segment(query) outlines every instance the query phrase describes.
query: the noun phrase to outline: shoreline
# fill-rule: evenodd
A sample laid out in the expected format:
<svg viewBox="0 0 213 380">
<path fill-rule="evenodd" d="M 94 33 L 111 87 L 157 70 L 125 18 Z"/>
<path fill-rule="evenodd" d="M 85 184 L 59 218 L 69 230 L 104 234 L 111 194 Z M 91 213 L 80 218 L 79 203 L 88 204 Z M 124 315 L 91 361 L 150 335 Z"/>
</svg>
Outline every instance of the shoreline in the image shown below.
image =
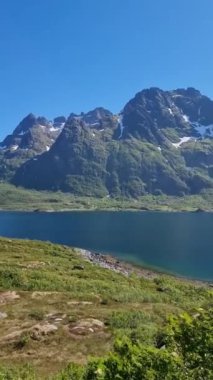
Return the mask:
<svg viewBox="0 0 213 380">
<path fill-rule="evenodd" d="M 141 265 L 127 262 L 112 256 L 108 254 L 104 254 L 91 251 L 84 249 L 76 248 L 82 257 L 90 262 L 95 265 L 97 265 L 103 268 L 108 269 L 117 273 L 120 273 L 128 277 L 134 274 L 139 277 L 146 279 L 151 280 L 164 276 L 171 277 L 180 280 L 189 282 L 199 286 L 206 286 L 213 287 L 213 282 L 209 280 L 200 280 L 182 276 L 177 274 L 165 272 L 159 269 L 160 270 L 149 268 L 144 267 Z"/>
<path fill-rule="evenodd" d="M 33 213 L 41 213 L 39 214 L 46 213 L 58 213 L 79 212 L 125 212 L 152 213 L 156 213 L 154 212 L 161 213 L 180 213 L 182 214 L 187 213 L 204 214 L 208 214 L 213 213 L 213 209 L 198 209 L 200 208 L 187 210 L 185 209 L 162 209 L 158 208 L 154 209 L 134 208 L 115 208 L 111 207 L 113 208 L 85 208 L 55 209 L 30 209 L 12 208 L 14 209 L 6 208 L 0 208 L 0 212 L 6 212 Z"/>
<path fill-rule="evenodd" d="M 187 282 L 199 286 L 206 286 L 213 289 L 213 280 L 207 280 L 189 277 L 181 275 L 177 273 L 172 273 L 157 267 L 152 267 L 142 263 L 136 263 L 114 256 L 109 253 L 102 253 L 90 250 L 75 246 L 70 246 L 66 244 L 53 242 L 44 240 L 30 239 L 24 239 L 6 236 L 0 236 L 2 241 L 24 241 L 33 242 L 48 243 L 53 244 L 57 246 L 61 246 L 69 250 L 72 249 L 74 250 L 76 255 L 79 256 L 86 261 L 103 268 L 123 275 L 129 277 L 132 275 L 149 280 L 153 280 L 162 277 L 166 277 L 176 279 L 180 281 Z"/>
<path fill-rule="evenodd" d="M 96 252 L 83 249 L 76 248 L 80 253 L 83 258 L 103 268 L 108 269 L 115 272 L 120 273 L 126 276 L 130 276 L 132 274 L 136 274 L 147 279 L 153 279 L 159 276 L 160 272 L 155 271 L 147 268 L 147 269 L 121 260 L 112 256 L 108 254 L 96 253 Z"/>
</svg>

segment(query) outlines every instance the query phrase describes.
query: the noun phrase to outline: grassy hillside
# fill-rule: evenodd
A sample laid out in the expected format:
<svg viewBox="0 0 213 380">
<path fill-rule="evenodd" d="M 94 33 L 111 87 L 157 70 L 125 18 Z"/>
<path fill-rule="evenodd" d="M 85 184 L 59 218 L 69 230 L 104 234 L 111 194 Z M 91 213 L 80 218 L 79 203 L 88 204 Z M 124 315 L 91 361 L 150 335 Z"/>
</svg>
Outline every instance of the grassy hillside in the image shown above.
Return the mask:
<svg viewBox="0 0 213 380">
<path fill-rule="evenodd" d="M 198 209 L 213 211 L 213 192 L 210 190 L 198 195 L 178 197 L 162 195 L 155 196 L 151 195 L 145 195 L 136 199 L 126 198 L 118 198 L 120 199 L 106 197 L 102 198 L 82 197 L 77 197 L 68 193 L 28 190 L 5 183 L 0 183 L 0 210 L 25 210 L 29 211 L 34 210 L 48 210 L 52 211 L 69 210 L 77 209 L 82 210 L 91 210 L 95 209 L 110 210 L 123 210 L 127 209 L 132 210 L 150 210 L 173 211 L 195 211 Z"/>
<path fill-rule="evenodd" d="M 182 311 L 195 312 L 199 307 L 208 308 L 212 302 L 212 288 L 207 284 L 196 283 L 159 274 L 146 278 L 136 270 L 129 276 L 99 267 L 88 261 L 77 251 L 68 247 L 38 242 L 4 239 L 0 239 L 0 380 L 19 379 L 32 380 L 52 378 L 70 362 L 85 364 L 91 356 L 102 356 L 112 349 L 115 338 L 126 336 L 132 340 L 140 342 L 147 346 L 156 343 L 156 333 L 164 327 L 169 315 L 179 315 Z M 35 374 L 28 368 L 23 367 L 30 364 L 35 370 Z M 58 379 L 67 379 L 61 375 Z"/>
</svg>

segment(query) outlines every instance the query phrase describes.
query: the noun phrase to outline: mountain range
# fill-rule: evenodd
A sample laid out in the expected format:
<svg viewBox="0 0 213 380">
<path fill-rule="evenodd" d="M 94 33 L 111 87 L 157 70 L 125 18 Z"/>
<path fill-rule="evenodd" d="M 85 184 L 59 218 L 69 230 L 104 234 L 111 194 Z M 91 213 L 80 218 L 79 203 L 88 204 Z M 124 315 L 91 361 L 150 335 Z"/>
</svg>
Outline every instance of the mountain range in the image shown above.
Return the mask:
<svg viewBox="0 0 213 380">
<path fill-rule="evenodd" d="M 81 195 L 103 197 L 131 197 L 135 198 L 148 193 L 156 195 L 164 194 L 181 196 L 187 194 L 196 194 L 213 187 L 213 101 L 194 88 L 180 89 L 172 91 L 164 91 L 158 88 L 149 88 L 138 93 L 124 107 L 120 113 L 115 115 L 110 111 L 100 107 L 89 112 L 78 115 L 71 113 L 69 117 L 60 116 L 51 121 L 43 117 L 37 117 L 31 114 L 24 118 L 11 135 L 7 136 L 0 144 L 0 179 L 22 187 L 45 190 L 69 192 L 76 195 Z"/>
</svg>

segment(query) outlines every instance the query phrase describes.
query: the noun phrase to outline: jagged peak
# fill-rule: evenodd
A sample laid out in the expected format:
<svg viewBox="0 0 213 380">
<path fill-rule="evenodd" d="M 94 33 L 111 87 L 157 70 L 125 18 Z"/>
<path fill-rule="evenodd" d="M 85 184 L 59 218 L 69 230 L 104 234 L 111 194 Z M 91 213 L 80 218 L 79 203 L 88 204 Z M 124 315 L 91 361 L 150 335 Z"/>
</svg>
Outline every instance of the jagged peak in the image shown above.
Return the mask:
<svg viewBox="0 0 213 380">
<path fill-rule="evenodd" d="M 83 116 L 74 115 L 76 114 L 71 113 L 66 122 L 65 127 L 70 126 L 76 126 L 82 124 L 80 125 L 84 124 L 82 117 Z"/>
<path fill-rule="evenodd" d="M 192 87 L 186 87 L 188 88 L 183 88 L 177 89 L 171 92 L 169 93 L 171 93 L 184 96 L 191 97 L 201 97 L 202 95 L 200 91 Z"/>
<path fill-rule="evenodd" d="M 35 125 L 37 119 L 35 115 L 33 113 L 29 113 L 27 116 L 22 119 L 22 120 L 15 129 L 13 133 L 13 135 L 18 135 L 16 134 L 24 133 L 29 129 L 33 127 L 33 125 Z"/>
<path fill-rule="evenodd" d="M 174 90 L 164 90 L 158 87 L 149 87 L 151 88 L 147 88 L 140 90 L 142 91 L 137 92 L 134 98 L 143 97 L 155 96 L 160 95 L 168 96 L 169 95 L 176 95 L 174 94 L 192 97 L 198 97 L 202 96 L 201 92 L 193 87 L 182 88 L 178 88 Z"/>
<path fill-rule="evenodd" d="M 101 112 L 102 113 L 107 113 L 112 114 L 111 111 L 110 111 L 107 109 L 103 107 L 97 107 L 92 110 L 88 112 L 87 113 L 87 114 L 92 112 L 95 113 Z"/>
<path fill-rule="evenodd" d="M 66 121 L 66 117 L 62 116 L 57 116 L 59 117 L 54 118 L 53 122 L 56 123 L 65 123 Z"/>
<path fill-rule="evenodd" d="M 72 113 L 69 116 L 69 118 L 74 118 L 78 119 L 82 118 L 83 119 L 87 118 L 91 116 L 94 116 L 100 118 L 107 116 L 111 116 L 113 115 L 112 112 L 107 109 L 103 107 L 97 107 L 87 112 L 81 112 L 80 114 Z"/>
<path fill-rule="evenodd" d="M 42 116 L 37 117 L 32 113 L 30 113 L 25 117 L 23 119 L 14 130 L 13 135 L 17 135 L 26 133 L 29 130 L 36 125 L 50 126 L 50 123 L 46 118 Z"/>
</svg>

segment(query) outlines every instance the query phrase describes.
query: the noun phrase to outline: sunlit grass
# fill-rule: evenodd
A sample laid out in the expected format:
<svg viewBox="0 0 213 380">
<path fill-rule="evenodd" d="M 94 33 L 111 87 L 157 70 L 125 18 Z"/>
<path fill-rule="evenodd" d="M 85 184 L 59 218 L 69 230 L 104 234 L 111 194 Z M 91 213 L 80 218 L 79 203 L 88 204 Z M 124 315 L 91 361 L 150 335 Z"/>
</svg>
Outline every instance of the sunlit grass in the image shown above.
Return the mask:
<svg viewBox="0 0 213 380">
<path fill-rule="evenodd" d="M 0 239 L 0 295 L 6 291 L 15 291 L 19 298 L 0 304 L 0 311 L 7 314 L 7 318 L 1 320 L 0 327 L 0 365 L 8 367 L 15 365 L 15 372 L 11 375 L 0 371 L 0 379 L 22 379 L 30 380 L 34 379 L 32 370 L 27 368 L 17 369 L 29 362 L 34 367 L 39 379 L 47 378 L 47 375 L 56 373 L 69 362 L 86 363 L 90 356 L 102 356 L 111 349 L 115 338 L 126 336 L 149 345 L 155 341 L 156 332 L 165 325 L 167 318 L 170 314 L 179 314 L 184 310 L 192 311 L 200 307 L 209 306 L 212 301 L 212 289 L 206 285 L 159 274 L 153 279 L 140 278 L 135 274 L 128 277 L 110 270 L 102 268 L 82 258 L 79 252 L 68 247 L 35 241 L 4 239 Z M 86 318 L 94 318 L 103 322 L 105 326 L 103 332 L 82 336 L 74 337 L 69 335 L 68 330 L 69 325 Z M 56 333 L 39 340 L 28 339 L 27 330 L 38 323 L 55 323 L 47 316 L 52 314 L 63 317 Z M 20 329 L 25 331 L 13 343 L 1 340 L 5 336 Z M 21 377 L 18 372 L 28 374 Z M 83 266 L 82 270 L 77 269 L 78 265 Z"/>
</svg>

